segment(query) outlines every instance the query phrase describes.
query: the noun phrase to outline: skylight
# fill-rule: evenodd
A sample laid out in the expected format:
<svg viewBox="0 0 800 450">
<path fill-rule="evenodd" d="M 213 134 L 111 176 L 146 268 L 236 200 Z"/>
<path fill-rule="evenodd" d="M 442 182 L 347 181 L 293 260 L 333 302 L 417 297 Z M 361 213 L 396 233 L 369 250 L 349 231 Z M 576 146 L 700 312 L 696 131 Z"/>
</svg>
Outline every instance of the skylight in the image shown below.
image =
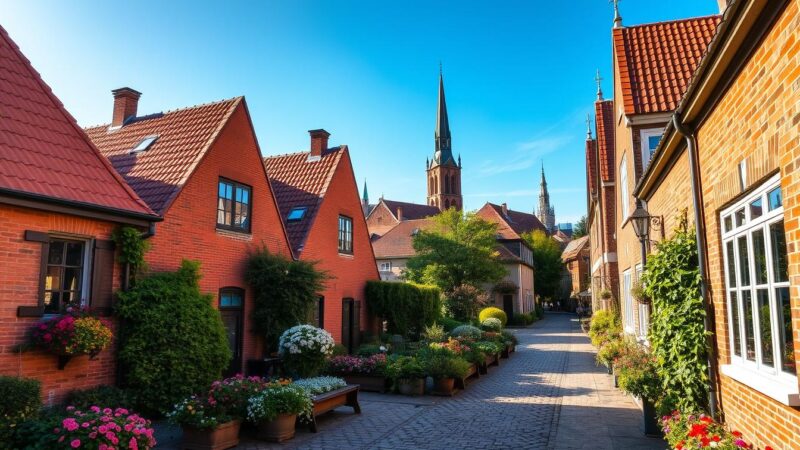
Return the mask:
<svg viewBox="0 0 800 450">
<path fill-rule="evenodd" d="M 287 221 L 299 221 L 303 219 L 307 209 L 306 207 L 297 207 L 292 209 L 289 213 L 287 217 Z"/>
<path fill-rule="evenodd" d="M 158 136 L 147 136 L 129 153 L 139 153 L 147 150 L 158 138 Z"/>
</svg>

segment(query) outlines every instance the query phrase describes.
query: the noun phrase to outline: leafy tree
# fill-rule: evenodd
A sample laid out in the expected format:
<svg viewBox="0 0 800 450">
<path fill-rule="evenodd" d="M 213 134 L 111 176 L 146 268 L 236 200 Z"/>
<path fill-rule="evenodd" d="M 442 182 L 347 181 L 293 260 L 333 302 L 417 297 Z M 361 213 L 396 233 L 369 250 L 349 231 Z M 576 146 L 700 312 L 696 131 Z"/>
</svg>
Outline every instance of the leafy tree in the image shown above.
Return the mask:
<svg viewBox="0 0 800 450">
<path fill-rule="evenodd" d="M 573 236 L 572 234 L 573 240 L 587 235 L 588 233 L 587 222 L 587 218 L 584 214 L 573 227 Z"/>
<path fill-rule="evenodd" d="M 445 308 L 449 316 L 459 321 L 468 322 L 477 318 L 479 310 L 488 304 L 490 299 L 488 294 L 479 288 L 469 285 L 462 285 L 456 287 L 445 296 Z"/>
<path fill-rule="evenodd" d="M 522 238 L 532 249 L 535 273 L 535 277 L 534 290 L 535 294 L 543 298 L 554 298 L 559 292 L 562 273 L 564 267 L 561 258 L 561 248 L 558 243 L 544 232 L 540 230 L 534 230 L 534 231 L 522 234 Z"/>
<path fill-rule="evenodd" d="M 280 335 L 287 329 L 296 325 L 306 323 L 319 294 L 324 289 L 325 281 L 330 278 L 327 273 L 316 269 L 316 264 L 312 262 L 291 260 L 280 255 L 271 253 L 264 247 L 250 256 L 245 276 L 249 284 L 253 287 L 255 307 L 253 311 L 254 330 L 264 336 L 268 349 L 276 352 Z"/>
<path fill-rule="evenodd" d="M 496 236 L 496 224 L 488 222 L 471 213 L 464 214 L 454 209 L 449 209 L 434 217 L 435 226 L 431 229 L 421 231 L 414 237 L 413 244 L 416 254 L 407 264 L 406 278 L 414 282 L 438 286 L 445 293 L 452 292 L 456 287 L 467 284 L 478 287 L 483 284 L 498 282 L 505 274 L 505 269 L 498 259 Z"/>
</svg>

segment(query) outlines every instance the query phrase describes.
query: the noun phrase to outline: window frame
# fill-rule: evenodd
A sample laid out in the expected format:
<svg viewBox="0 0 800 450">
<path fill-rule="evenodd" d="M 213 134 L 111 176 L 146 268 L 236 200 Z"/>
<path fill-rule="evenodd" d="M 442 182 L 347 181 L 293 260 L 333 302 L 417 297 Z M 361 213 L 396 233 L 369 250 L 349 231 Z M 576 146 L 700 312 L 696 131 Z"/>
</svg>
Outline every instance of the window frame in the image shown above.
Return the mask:
<svg viewBox="0 0 800 450">
<path fill-rule="evenodd" d="M 244 310 L 245 302 L 245 289 L 239 287 L 233 286 L 226 286 L 220 288 L 218 292 L 218 301 L 217 303 L 219 310 Z M 241 304 L 237 306 L 222 306 L 222 298 L 224 293 L 239 295 L 241 298 Z"/>
<path fill-rule="evenodd" d="M 75 266 L 80 267 L 81 273 L 80 279 L 81 287 L 79 291 L 79 300 L 76 302 L 73 299 L 70 304 L 77 303 L 82 307 L 88 307 L 91 294 L 93 266 L 92 259 L 94 252 L 93 239 L 86 239 L 74 236 L 70 236 L 58 234 L 48 234 L 46 245 L 42 246 L 41 263 L 39 278 L 39 287 L 38 304 L 44 315 L 62 314 L 65 308 L 65 304 L 62 297 L 59 301 L 57 310 L 49 309 L 45 301 L 45 297 L 48 291 L 52 292 L 57 291 L 63 293 L 64 289 L 47 289 L 46 283 L 49 266 L 66 268 L 65 262 L 58 265 L 49 263 L 49 258 L 52 246 L 54 242 L 67 243 L 80 243 L 83 247 L 81 261 L 81 266 Z M 61 283 L 63 288 L 63 271 Z M 66 258 L 66 252 L 63 257 Z"/>
<path fill-rule="evenodd" d="M 390 261 L 386 262 L 380 262 L 379 265 L 379 271 L 384 272 L 391 272 L 392 270 L 392 262 Z M 384 268 L 384 264 L 388 266 L 388 268 Z"/>
<path fill-rule="evenodd" d="M 624 309 L 623 314 L 623 326 L 625 332 L 631 334 L 635 333 L 635 326 L 633 314 L 633 299 L 631 294 L 632 282 L 633 281 L 632 274 L 632 270 L 629 268 L 623 272 L 622 288 Z"/>
<path fill-rule="evenodd" d="M 342 214 L 338 214 L 337 231 L 337 248 L 340 255 L 354 255 L 354 246 L 353 239 L 354 235 L 353 228 L 353 221 L 352 217 Z M 343 232 L 342 226 L 344 220 L 344 223 L 349 223 L 349 230 L 346 226 Z M 348 235 L 349 231 L 349 240 L 347 239 Z M 349 248 L 348 244 L 349 241 Z"/>
<path fill-rule="evenodd" d="M 659 136 L 659 142 L 663 137 L 664 127 L 659 128 L 649 128 L 640 130 L 640 142 L 642 162 L 642 171 L 646 170 L 657 147 L 653 148 L 651 153 L 649 145 L 649 138 L 656 136 Z"/>
<path fill-rule="evenodd" d="M 628 178 L 627 167 L 627 155 L 623 153 L 623 154 L 619 169 L 620 175 L 620 198 L 621 208 L 620 210 L 622 215 L 621 222 L 624 223 L 628 217 L 630 212 L 629 203 Z"/>
<path fill-rule="evenodd" d="M 769 211 L 769 194 L 777 188 L 781 188 L 780 175 L 776 174 L 733 204 L 720 211 L 719 216 L 719 225 L 723 263 L 724 286 L 730 363 L 734 366 L 745 368 L 760 376 L 785 383 L 797 385 L 796 367 L 793 375 L 782 370 L 783 358 L 780 351 L 782 332 L 779 318 L 776 294 L 777 289 L 790 287 L 790 281 L 775 281 L 775 271 L 770 232 L 770 226 L 785 220 L 783 202 L 773 210 Z M 769 304 L 771 336 L 772 366 L 764 364 L 762 350 L 758 295 L 759 290 L 766 290 Z M 758 283 L 753 243 L 753 235 L 759 231 L 763 231 L 766 283 Z M 747 271 L 748 283 L 743 283 L 739 240 L 745 239 L 747 257 Z M 752 325 L 754 352 L 754 361 L 747 358 L 747 338 L 745 327 L 747 319 Z M 743 292 L 748 292 L 753 305 L 750 318 L 745 318 L 743 296 Z M 760 199 L 762 200 L 761 214 L 753 219 L 750 204 Z M 743 210 L 743 222 L 737 225 L 737 215 Z M 738 330 L 734 330 L 734 312 L 738 317 Z M 739 336 L 738 356 L 735 351 L 735 339 Z M 729 254 L 728 243 L 732 243 L 733 255 Z M 731 278 L 730 269 L 734 270 L 733 281 Z M 735 293 L 735 305 L 732 301 Z"/>
<path fill-rule="evenodd" d="M 650 308 L 649 304 L 637 302 L 638 318 L 637 335 L 641 341 L 647 342 L 650 322 Z M 636 280 L 641 282 L 642 278 L 643 270 L 642 264 L 637 264 L 635 268 Z"/>
<path fill-rule="evenodd" d="M 216 212 L 216 228 L 222 230 L 230 231 L 240 233 L 250 234 L 252 227 L 253 195 L 253 191 L 252 186 L 232 180 L 228 178 L 220 176 L 217 183 Z M 230 184 L 232 188 L 231 211 L 231 225 L 224 224 L 219 222 L 220 204 L 220 199 L 219 188 L 222 183 Z M 237 190 L 245 190 L 248 192 L 247 215 L 246 227 L 235 226 L 236 205 L 240 203 L 236 201 Z"/>
</svg>

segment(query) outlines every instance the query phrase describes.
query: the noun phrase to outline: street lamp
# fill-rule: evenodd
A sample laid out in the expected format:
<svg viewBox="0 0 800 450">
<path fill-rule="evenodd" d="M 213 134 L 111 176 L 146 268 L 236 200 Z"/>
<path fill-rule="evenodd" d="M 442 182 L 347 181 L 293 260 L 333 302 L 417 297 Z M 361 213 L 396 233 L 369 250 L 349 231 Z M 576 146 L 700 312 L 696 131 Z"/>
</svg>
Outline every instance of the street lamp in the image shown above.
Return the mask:
<svg viewBox="0 0 800 450">
<path fill-rule="evenodd" d="M 651 218 L 647 211 L 642 206 L 641 201 L 637 201 L 636 208 L 630 217 L 630 220 L 635 234 L 641 243 L 642 266 L 643 268 L 646 262 L 646 245 L 649 238 L 650 219 Z"/>
</svg>

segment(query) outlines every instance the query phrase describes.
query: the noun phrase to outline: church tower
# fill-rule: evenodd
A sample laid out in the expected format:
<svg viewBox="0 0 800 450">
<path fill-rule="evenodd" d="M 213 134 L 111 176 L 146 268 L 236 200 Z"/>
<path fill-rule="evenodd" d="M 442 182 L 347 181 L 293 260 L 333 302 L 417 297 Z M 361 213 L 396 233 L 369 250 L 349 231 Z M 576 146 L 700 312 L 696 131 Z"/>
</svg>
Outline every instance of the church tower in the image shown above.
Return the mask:
<svg viewBox="0 0 800 450">
<path fill-rule="evenodd" d="M 550 233 L 555 233 L 555 212 L 554 207 L 550 205 L 550 199 L 547 187 L 543 165 L 542 165 L 538 213 L 536 214 L 540 221 Z"/>
<path fill-rule="evenodd" d="M 443 78 L 440 67 L 437 119 L 435 131 L 435 151 L 432 160 L 426 160 L 427 182 L 427 203 L 432 206 L 436 206 L 442 211 L 451 208 L 462 209 L 463 205 L 461 186 L 461 158 L 455 159 L 452 152 L 450 131 L 444 91 Z"/>
</svg>

